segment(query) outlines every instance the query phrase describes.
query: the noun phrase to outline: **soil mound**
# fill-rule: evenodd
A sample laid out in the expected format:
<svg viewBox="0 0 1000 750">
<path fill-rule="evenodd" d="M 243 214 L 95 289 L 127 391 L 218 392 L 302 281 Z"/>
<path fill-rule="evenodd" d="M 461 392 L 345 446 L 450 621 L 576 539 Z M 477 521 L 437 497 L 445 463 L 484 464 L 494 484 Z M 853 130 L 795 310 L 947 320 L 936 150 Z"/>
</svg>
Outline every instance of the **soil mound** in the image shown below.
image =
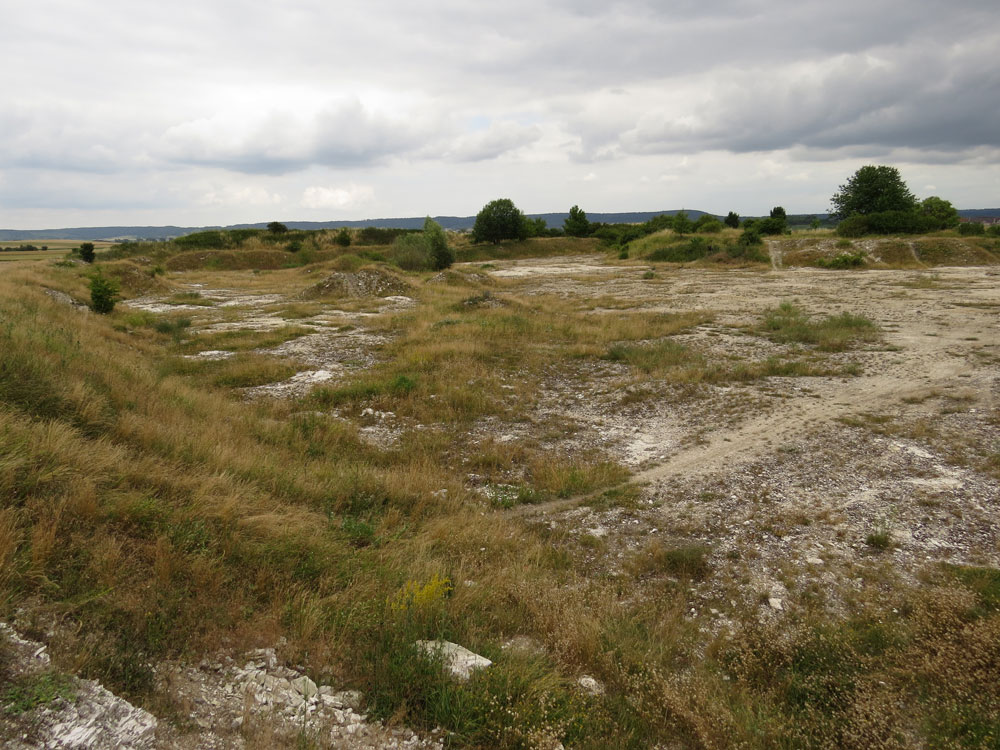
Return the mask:
<svg viewBox="0 0 1000 750">
<path fill-rule="evenodd" d="M 404 294 L 409 291 L 409 284 L 385 269 L 368 267 L 354 272 L 334 272 L 324 280 L 303 292 L 303 297 L 309 298 L 324 297 L 384 297 Z"/>
<path fill-rule="evenodd" d="M 120 261 L 116 262 L 101 264 L 101 270 L 116 281 L 120 286 L 121 290 L 126 296 L 131 295 L 157 293 L 168 293 L 173 289 L 172 285 L 149 269 L 143 268 L 131 261 Z"/>
</svg>

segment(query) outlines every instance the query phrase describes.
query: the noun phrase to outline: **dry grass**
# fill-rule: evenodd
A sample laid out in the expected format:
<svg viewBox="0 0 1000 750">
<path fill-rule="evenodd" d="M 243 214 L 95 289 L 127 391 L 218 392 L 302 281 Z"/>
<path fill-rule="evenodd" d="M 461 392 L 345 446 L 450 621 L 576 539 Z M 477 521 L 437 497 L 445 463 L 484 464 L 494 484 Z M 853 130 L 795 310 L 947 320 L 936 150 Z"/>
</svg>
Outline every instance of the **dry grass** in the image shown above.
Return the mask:
<svg viewBox="0 0 1000 750">
<path fill-rule="evenodd" d="M 513 286 L 468 284 L 417 285 L 418 307 L 367 319 L 372 331 L 391 337 L 382 363 L 300 402 L 244 402 L 233 396 L 239 386 L 281 376 L 293 365 L 252 351 L 302 333 L 298 327 L 269 332 L 168 335 L 123 309 L 107 317 L 82 313 L 49 299 L 43 286 L 83 298 L 87 280 L 77 268 L 32 267 L 0 278 L 0 615 L 39 627 L 60 622 L 55 658 L 139 701 L 153 702 L 151 663 L 171 655 L 194 660 L 235 643 L 240 650 L 289 638 L 283 655 L 332 680 L 362 688 L 375 715 L 454 731 L 453 744 L 480 747 L 644 748 L 673 743 L 694 747 L 816 747 L 892 745 L 974 747 L 996 742 L 998 621 L 994 573 L 933 571 L 924 588 L 893 587 L 835 623 L 807 611 L 794 625 L 759 626 L 755 609 L 732 611 L 733 633 L 716 635 L 688 613 L 689 588 L 722 565 L 709 548 L 665 544 L 648 546 L 629 563 L 631 576 L 589 575 L 573 561 L 582 544 L 555 530 L 495 511 L 461 479 L 465 461 L 494 482 L 514 477 L 530 492 L 555 497 L 594 493 L 592 502 L 626 510 L 636 499 L 619 464 L 599 453 L 562 454 L 534 441 L 468 440 L 485 417 L 528 420 L 543 382 L 555 372 L 586 379 L 587 367 L 620 368 L 623 385 L 671 371 L 672 337 L 710 320 L 706 312 L 602 314 L 556 296 L 519 296 Z M 412 649 L 414 639 L 443 636 L 491 657 L 497 665 L 464 685 L 451 682 Z M 360 440 L 358 424 L 330 412 L 353 414 L 362 404 L 393 411 L 408 424 L 433 425 L 433 430 L 404 432 L 397 446 L 383 450 Z M 185 279 L 292 294 L 318 278 L 297 268 L 258 274 L 196 271 Z M 235 359 L 207 364 L 177 357 L 198 347 L 240 351 Z M 500 648 L 518 634 L 538 640 L 545 655 L 523 656 Z M 573 686 L 580 674 L 592 674 L 606 686 L 605 696 L 587 697 Z M 707 372 L 718 362 L 685 349 Z M 617 363 L 602 360 L 612 350 L 623 353 Z"/>
</svg>

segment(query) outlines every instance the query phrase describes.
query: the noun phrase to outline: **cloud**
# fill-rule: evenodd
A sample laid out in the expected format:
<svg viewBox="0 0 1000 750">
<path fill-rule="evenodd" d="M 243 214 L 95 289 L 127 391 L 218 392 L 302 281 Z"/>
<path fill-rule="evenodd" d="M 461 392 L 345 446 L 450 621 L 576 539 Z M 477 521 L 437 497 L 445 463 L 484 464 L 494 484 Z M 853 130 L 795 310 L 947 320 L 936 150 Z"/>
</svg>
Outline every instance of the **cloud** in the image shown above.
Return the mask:
<svg viewBox="0 0 1000 750">
<path fill-rule="evenodd" d="M 541 129 L 536 126 L 526 126 L 513 122 L 492 122 L 487 129 L 463 134 L 431 148 L 440 149 L 443 157 L 458 162 L 472 162 L 492 159 L 538 141 L 542 135 Z"/>
<path fill-rule="evenodd" d="M 312 209 L 329 209 L 348 210 L 360 208 L 372 203 L 375 197 L 374 189 L 370 186 L 351 184 L 345 187 L 310 186 L 303 191 L 302 198 L 302 204 L 306 207 Z"/>
<path fill-rule="evenodd" d="M 420 211 L 450 213 L 471 202 L 521 191 L 560 207 L 583 199 L 657 206 L 682 190 L 720 190 L 715 168 L 743 170 L 733 180 L 775 179 L 774 163 L 796 175 L 803 195 L 828 195 L 857 161 L 925 165 L 941 191 L 982 189 L 990 202 L 998 184 L 988 176 L 1000 163 L 1000 70 L 994 61 L 1000 41 L 993 0 L 954 0 L 945 10 L 937 0 L 739 0 L 660 2 L 656 0 L 514 0 L 502 5 L 433 0 L 418 4 L 387 0 L 345 5 L 303 0 L 250 4 L 227 0 L 178 0 L 168 6 L 109 0 L 49 0 L 16 4 L 0 23 L 0 49 L 19 64 L 0 67 L 0 170 L 7 170 L 4 187 L 19 212 L 33 206 L 133 207 L 161 201 L 166 211 L 252 220 L 258 207 L 300 203 L 299 211 L 376 210 L 392 216 L 418 199 Z M 600 180 L 580 180 L 599 161 Z M 747 190 L 728 200 L 750 200 L 761 191 Z"/>
<path fill-rule="evenodd" d="M 355 98 L 333 103 L 309 116 L 283 110 L 271 109 L 262 113 L 254 111 L 230 111 L 172 126 L 164 134 L 160 156 L 169 162 L 218 167 L 244 173 L 277 174 L 303 169 L 311 165 L 346 167 L 378 163 L 390 157 L 413 151 L 427 139 L 427 125 L 417 117 L 394 116 L 374 111 Z"/>
<path fill-rule="evenodd" d="M 209 190 L 201 195 L 200 204 L 207 206 L 276 206 L 281 204 L 284 200 L 281 195 L 259 186 L 224 186 Z"/>
</svg>

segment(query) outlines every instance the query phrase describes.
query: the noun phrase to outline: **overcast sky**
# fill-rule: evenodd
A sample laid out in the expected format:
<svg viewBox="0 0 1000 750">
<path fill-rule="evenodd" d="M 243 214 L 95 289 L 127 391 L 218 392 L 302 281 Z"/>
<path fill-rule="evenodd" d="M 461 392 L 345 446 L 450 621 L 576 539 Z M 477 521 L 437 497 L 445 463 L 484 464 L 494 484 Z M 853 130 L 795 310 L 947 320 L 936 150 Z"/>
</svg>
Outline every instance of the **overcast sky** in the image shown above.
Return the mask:
<svg viewBox="0 0 1000 750">
<path fill-rule="evenodd" d="M 525 212 L 565 211 L 575 203 L 589 212 L 686 208 L 751 215 L 780 204 L 793 213 L 825 212 L 837 187 L 863 164 L 896 165 L 917 197 L 940 195 L 961 208 L 1000 207 L 1000 29 L 996 0 L 699 0 L 513 0 L 491 4 L 457 0 L 334 2 L 327 0 L 5 0 L 0 33 L 0 228 L 154 224 L 205 225 L 243 222 L 473 214 L 492 198 L 509 197 Z"/>
</svg>

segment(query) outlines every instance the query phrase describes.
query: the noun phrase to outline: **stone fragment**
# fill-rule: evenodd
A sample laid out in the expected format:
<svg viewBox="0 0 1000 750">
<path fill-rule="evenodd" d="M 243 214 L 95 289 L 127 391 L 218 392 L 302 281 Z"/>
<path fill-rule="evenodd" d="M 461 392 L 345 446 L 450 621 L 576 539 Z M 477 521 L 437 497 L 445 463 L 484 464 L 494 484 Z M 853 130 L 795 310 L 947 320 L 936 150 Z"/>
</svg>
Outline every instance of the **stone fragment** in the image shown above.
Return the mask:
<svg viewBox="0 0 1000 750">
<path fill-rule="evenodd" d="M 604 694 L 605 690 L 603 685 L 595 678 L 588 675 L 583 675 L 577 682 L 582 691 L 589 695 L 596 697 Z"/>
<path fill-rule="evenodd" d="M 777 611 L 783 611 L 783 604 L 782 599 L 776 597 L 772 597 L 768 599 L 768 603 L 771 608 Z"/>
<path fill-rule="evenodd" d="M 452 642 L 441 640 L 421 640 L 416 642 L 417 647 L 420 651 L 429 656 L 440 658 L 445 668 L 455 679 L 468 680 L 474 670 L 491 666 L 492 661 Z"/>
</svg>

